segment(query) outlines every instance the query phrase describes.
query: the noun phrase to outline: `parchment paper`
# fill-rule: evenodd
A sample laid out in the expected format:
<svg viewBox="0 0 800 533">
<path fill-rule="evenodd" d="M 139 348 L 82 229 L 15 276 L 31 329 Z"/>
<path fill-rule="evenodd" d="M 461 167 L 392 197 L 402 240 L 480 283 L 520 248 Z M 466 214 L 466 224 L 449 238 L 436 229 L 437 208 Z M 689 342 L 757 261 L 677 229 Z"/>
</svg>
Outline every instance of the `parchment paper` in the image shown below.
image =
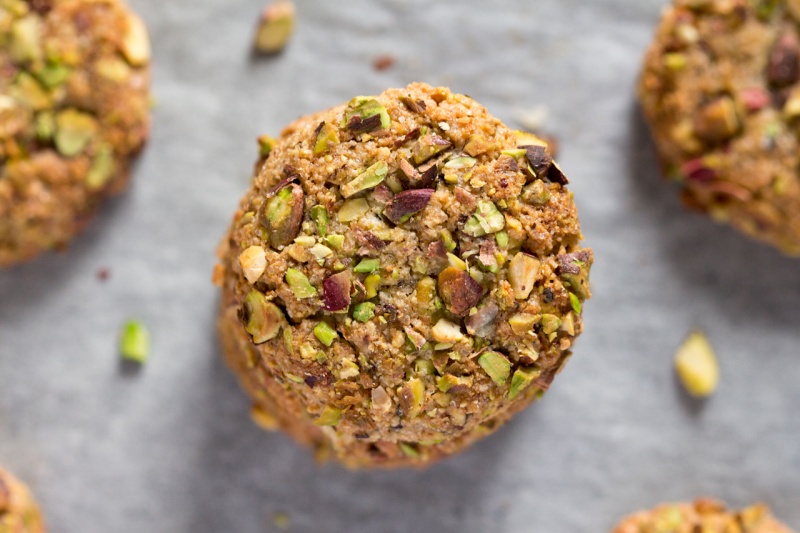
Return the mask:
<svg viewBox="0 0 800 533">
<path fill-rule="evenodd" d="M 800 529 L 800 263 L 682 209 L 672 186 L 659 179 L 653 150 L 634 102 L 633 89 L 642 55 L 659 15 L 663 0 L 436 0 L 299 0 L 297 31 L 284 55 L 255 61 L 248 48 L 262 0 L 129 0 L 152 30 L 155 51 L 153 135 L 128 194 L 110 202 L 69 251 L 0 273 L 0 461 L 27 481 L 40 499 L 53 532 L 256 532 L 277 530 L 276 519 L 286 512 L 293 532 L 607 532 L 623 514 L 664 501 L 712 495 L 737 506 L 764 499 L 792 527 Z M 210 283 L 215 248 L 247 184 L 256 154 L 256 135 L 274 133 L 298 116 L 415 80 L 446 85 L 474 97 L 510 125 L 525 111 L 545 104 L 550 114 L 546 129 L 562 141 L 561 163 L 572 180 L 587 243 L 595 249 L 594 299 L 586 305 L 586 328 L 572 360 L 544 400 L 475 448 L 426 472 L 348 472 L 334 465 L 316 467 L 309 453 L 278 434 L 266 434 L 250 424 L 247 401 L 219 360 L 214 325 L 217 290 Z M 724 377 L 718 394 L 705 404 L 689 401 L 675 381 L 671 365 L 675 349 L 694 326 L 704 328 L 718 352 Z M 153 340 L 152 360 L 138 371 L 119 363 L 116 338 L 123 320 L 137 316 L 149 326 Z M 384 53 L 398 58 L 394 68 L 376 73 L 371 62 Z M 95 277 L 99 268 L 111 269 L 108 282 Z"/>
</svg>

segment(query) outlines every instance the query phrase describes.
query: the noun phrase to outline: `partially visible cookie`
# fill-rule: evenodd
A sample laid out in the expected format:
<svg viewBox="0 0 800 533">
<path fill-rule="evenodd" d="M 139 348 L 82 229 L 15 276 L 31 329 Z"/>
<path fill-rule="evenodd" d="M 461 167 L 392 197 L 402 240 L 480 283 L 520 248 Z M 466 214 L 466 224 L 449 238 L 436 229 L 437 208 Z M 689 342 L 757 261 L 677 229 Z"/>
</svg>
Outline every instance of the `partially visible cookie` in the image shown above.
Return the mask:
<svg viewBox="0 0 800 533">
<path fill-rule="evenodd" d="M 652 510 L 640 512 L 626 518 L 611 533 L 778 533 L 792 533 L 791 530 L 774 519 L 765 505 L 757 504 L 738 511 L 729 510 L 721 503 L 708 499 L 699 499 L 692 504 L 664 504 Z"/>
<path fill-rule="evenodd" d="M 685 201 L 689 206 L 709 213 L 715 220 L 728 223 L 748 235 L 772 244 L 787 254 L 800 255 L 800 143 L 797 138 L 800 130 L 800 2 L 796 0 L 677 0 L 665 12 L 654 41 L 647 54 L 639 87 L 639 95 L 644 113 L 653 133 L 665 172 L 669 178 L 681 184 Z"/>
<path fill-rule="evenodd" d="M 63 248 L 88 221 L 105 196 L 123 190 L 128 180 L 132 157 L 139 152 L 149 134 L 149 81 L 150 43 L 144 23 L 120 0 L 6 0 L 0 3 L 0 267 L 32 258 L 44 250 Z"/>
<path fill-rule="evenodd" d="M 8 472 L 0 468 L 0 533 L 45 533 L 45 528 L 41 513 L 28 488 Z"/>
</svg>

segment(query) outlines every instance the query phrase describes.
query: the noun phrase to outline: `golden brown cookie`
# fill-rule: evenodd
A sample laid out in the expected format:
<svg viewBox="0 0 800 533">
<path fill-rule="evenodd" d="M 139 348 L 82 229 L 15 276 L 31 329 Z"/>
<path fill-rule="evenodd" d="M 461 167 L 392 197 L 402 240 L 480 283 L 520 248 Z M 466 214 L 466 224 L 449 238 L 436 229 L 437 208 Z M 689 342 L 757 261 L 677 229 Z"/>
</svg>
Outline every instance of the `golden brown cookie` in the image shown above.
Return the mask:
<svg viewBox="0 0 800 533">
<path fill-rule="evenodd" d="M 294 122 L 276 141 L 262 138 L 262 159 L 223 244 L 215 277 L 223 289 L 220 328 L 227 360 L 255 402 L 254 416 L 264 426 L 282 428 L 301 441 L 329 451 L 349 466 L 421 466 L 456 452 L 490 432 L 545 391 L 568 358 L 574 340 L 582 330 L 582 302 L 589 298 L 588 275 L 593 259 L 591 251 L 580 247 L 581 231 L 567 179 L 538 137 L 511 131 L 470 98 L 423 84 L 414 84 L 373 97 L 359 97 L 344 105 Z"/>
<path fill-rule="evenodd" d="M 691 504 L 664 504 L 650 511 L 644 511 L 626 518 L 614 529 L 612 533 L 781 533 L 792 533 L 789 529 L 773 518 L 765 505 L 757 504 L 738 511 L 729 510 L 721 503 L 708 499 L 700 499 Z"/>
<path fill-rule="evenodd" d="M 639 96 L 646 118 L 650 125 L 666 175 L 681 185 L 686 205 L 706 212 L 718 221 L 728 223 L 748 235 L 772 244 L 788 254 L 800 255 L 800 145 L 797 140 L 800 129 L 800 2 L 793 0 L 677 0 L 665 11 L 654 41 L 647 53 L 639 87 Z"/>
<path fill-rule="evenodd" d="M 46 250 L 63 248 L 90 219 L 104 197 L 122 190 L 127 185 L 132 158 L 139 152 L 147 138 L 149 129 L 149 81 L 150 43 L 143 22 L 120 0 L 6 0 L 0 3 L 0 267 L 29 259 Z"/>
<path fill-rule="evenodd" d="M 40 510 L 26 486 L 0 467 L 0 533 L 45 533 L 45 527 Z"/>
</svg>

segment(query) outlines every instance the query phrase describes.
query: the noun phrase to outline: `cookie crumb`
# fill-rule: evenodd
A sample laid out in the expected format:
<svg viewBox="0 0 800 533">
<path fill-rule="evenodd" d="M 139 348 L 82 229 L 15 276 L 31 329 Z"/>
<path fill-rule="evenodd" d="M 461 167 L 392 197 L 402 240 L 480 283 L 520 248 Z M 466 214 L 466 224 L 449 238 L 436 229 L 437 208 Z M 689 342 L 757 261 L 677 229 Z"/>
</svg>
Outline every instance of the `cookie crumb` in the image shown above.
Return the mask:
<svg viewBox="0 0 800 533">
<path fill-rule="evenodd" d="M 396 61 L 395 57 L 391 55 L 386 54 L 376 57 L 373 62 L 373 67 L 375 70 L 380 72 L 385 71 L 391 68 L 395 65 Z"/>
</svg>

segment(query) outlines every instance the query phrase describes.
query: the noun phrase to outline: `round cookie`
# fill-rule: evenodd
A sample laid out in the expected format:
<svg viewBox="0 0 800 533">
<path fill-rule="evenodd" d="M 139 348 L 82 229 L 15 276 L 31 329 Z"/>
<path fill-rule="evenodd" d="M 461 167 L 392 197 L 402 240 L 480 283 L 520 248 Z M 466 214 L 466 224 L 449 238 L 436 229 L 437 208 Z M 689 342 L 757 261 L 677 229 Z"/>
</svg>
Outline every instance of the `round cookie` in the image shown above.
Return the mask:
<svg viewBox="0 0 800 533">
<path fill-rule="evenodd" d="M 654 41 L 647 53 L 639 86 L 639 98 L 655 140 L 665 174 L 681 185 L 686 205 L 709 213 L 717 221 L 728 223 L 749 236 L 768 242 L 787 254 L 800 255 L 800 144 L 797 137 L 800 132 L 800 1 L 794 0 L 675 0 L 674 5 L 665 11 Z"/>
<path fill-rule="evenodd" d="M 612 533 L 694 533 L 702 531 L 702 533 L 793 533 L 789 529 L 773 518 L 765 505 L 759 504 L 748 507 L 740 511 L 729 510 L 721 503 L 707 499 L 700 499 L 691 504 L 664 504 L 650 511 L 644 511 L 626 518 L 614 529 Z"/>
<path fill-rule="evenodd" d="M 149 76 L 150 44 L 144 24 L 121 0 L 6 0 L 0 3 L 0 267 L 29 259 L 46 250 L 63 248 L 87 223 L 105 196 L 121 191 L 127 185 L 132 159 L 141 149 L 149 133 Z"/>
<path fill-rule="evenodd" d="M 0 533 L 45 533 L 45 528 L 43 518 L 37 505 L 27 487 L 8 472 L 0 468 Z"/>
<path fill-rule="evenodd" d="M 357 97 L 347 104 L 296 121 L 276 140 L 262 138 L 262 158 L 221 249 L 214 280 L 223 288 L 219 326 L 226 359 L 254 401 L 254 417 L 262 426 L 279 429 L 352 467 L 424 465 L 458 451 L 496 429 L 512 415 L 543 394 L 570 355 L 573 342 L 583 328 L 581 303 L 589 297 L 588 276 L 594 256 L 580 245 L 582 234 L 567 179 L 538 138 L 510 130 L 469 97 L 417 83 L 373 97 Z"/>
</svg>

